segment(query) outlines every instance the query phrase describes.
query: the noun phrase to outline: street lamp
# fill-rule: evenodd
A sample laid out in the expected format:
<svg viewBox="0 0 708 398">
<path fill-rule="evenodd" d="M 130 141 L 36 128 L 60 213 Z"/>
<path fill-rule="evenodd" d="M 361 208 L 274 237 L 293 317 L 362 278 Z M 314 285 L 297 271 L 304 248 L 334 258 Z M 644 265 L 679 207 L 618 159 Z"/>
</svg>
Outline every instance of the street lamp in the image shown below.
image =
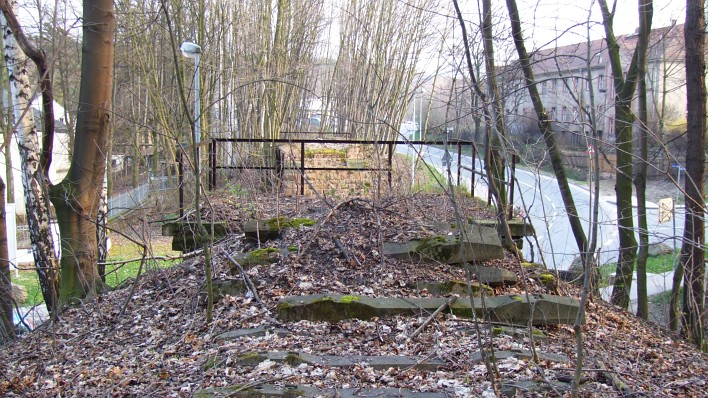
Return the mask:
<svg viewBox="0 0 708 398">
<path fill-rule="evenodd" d="M 201 133 L 200 121 L 199 121 L 201 112 L 200 107 L 200 62 L 201 48 L 198 44 L 190 42 L 183 42 L 180 48 L 183 56 L 195 60 L 195 74 L 194 78 L 195 96 L 194 125 L 194 141 L 195 145 L 199 145 Z"/>
</svg>

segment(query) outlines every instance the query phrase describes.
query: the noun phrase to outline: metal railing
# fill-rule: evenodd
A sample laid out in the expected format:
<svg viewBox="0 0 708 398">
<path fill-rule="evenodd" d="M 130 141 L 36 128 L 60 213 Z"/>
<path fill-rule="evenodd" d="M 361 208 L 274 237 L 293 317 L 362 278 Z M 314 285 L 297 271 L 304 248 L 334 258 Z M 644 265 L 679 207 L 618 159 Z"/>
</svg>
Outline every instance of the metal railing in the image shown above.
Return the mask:
<svg viewBox="0 0 708 398">
<path fill-rule="evenodd" d="M 208 144 L 208 190 L 215 190 L 218 186 L 218 170 L 270 170 L 281 174 L 286 170 L 297 170 L 300 176 L 299 195 L 305 195 L 305 175 L 307 171 L 349 171 L 358 172 L 377 171 L 386 173 L 389 187 L 392 185 L 393 161 L 394 145 L 447 145 L 457 148 L 457 160 L 456 171 L 458 188 L 461 183 L 461 173 L 463 169 L 470 171 L 470 192 L 473 197 L 475 193 L 476 174 L 483 175 L 485 174 L 477 169 L 478 149 L 473 141 L 418 141 L 396 140 L 375 141 L 369 140 L 306 139 L 268 139 L 246 138 L 212 138 Z M 369 145 L 386 149 L 386 167 L 316 167 L 307 165 L 306 144 L 334 144 Z M 299 161 L 295 167 L 286 165 L 282 162 L 275 162 L 271 165 L 255 165 L 240 161 L 236 164 L 223 164 L 218 162 L 217 155 L 221 146 L 228 143 L 241 144 L 283 144 L 295 145 L 299 147 Z M 184 148 L 177 153 L 180 216 L 184 215 L 184 163 L 182 158 Z M 462 165 L 463 149 L 469 148 L 471 155 L 471 166 Z M 514 180 L 516 161 L 516 155 L 512 156 L 511 181 Z M 514 189 L 514 184 L 511 184 L 509 203 L 513 203 Z"/>
</svg>

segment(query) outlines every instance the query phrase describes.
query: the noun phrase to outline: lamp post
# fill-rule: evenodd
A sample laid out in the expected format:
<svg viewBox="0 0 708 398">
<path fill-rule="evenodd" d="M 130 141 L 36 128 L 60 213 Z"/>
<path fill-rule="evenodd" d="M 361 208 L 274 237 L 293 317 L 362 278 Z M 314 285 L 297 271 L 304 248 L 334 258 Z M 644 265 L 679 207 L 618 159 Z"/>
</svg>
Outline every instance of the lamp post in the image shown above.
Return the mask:
<svg viewBox="0 0 708 398">
<path fill-rule="evenodd" d="M 190 42 L 183 42 L 180 48 L 183 56 L 195 60 L 195 73 L 194 77 L 195 97 L 194 124 L 194 145 L 199 145 L 201 133 L 200 120 L 200 116 L 201 112 L 200 107 L 200 62 L 201 48 L 198 44 Z"/>
</svg>

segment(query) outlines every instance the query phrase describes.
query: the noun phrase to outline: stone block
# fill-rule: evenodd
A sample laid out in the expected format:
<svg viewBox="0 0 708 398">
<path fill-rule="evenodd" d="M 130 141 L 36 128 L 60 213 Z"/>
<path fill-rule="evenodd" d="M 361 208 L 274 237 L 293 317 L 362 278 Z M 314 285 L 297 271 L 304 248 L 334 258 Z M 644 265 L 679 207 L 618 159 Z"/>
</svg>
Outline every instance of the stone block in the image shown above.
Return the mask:
<svg viewBox="0 0 708 398">
<path fill-rule="evenodd" d="M 444 398 L 450 395 L 444 392 L 419 392 L 401 388 L 345 388 L 334 390 L 321 390 L 312 386 L 296 385 L 287 385 L 282 386 L 267 384 L 261 384 L 256 386 L 245 388 L 238 386 L 211 388 L 194 392 L 194 398 L 208 398 L 225 397 L 225 396 L 237 398 L 295 398 L 302 397 L 306 398 L 323 397 L 360 398 L 378 397 L 383 398 Z"/>
<path fill-rule="evenodd" d="M 383 246 L 383 254 L 404 261 L 419 262 L 435 262 L 451 264 L 470 263 L 475 263 L 491 259 L 503 258 L 504 252 L 499 239 L 494 230 L 482 227 L 468 227 L 461 233 L 454 234 L 450 233 L 430 236 L 404 243 L 385 242 Z"/>
<path fill-rule="evenodd" d="M 434 311 L 446 302 L 447 298 L 374 298 L 363 296 L 351 296 L 318 294 L 320 295 L 284 297 L 278 304 L 278 317 L 283 322 L 295 322 L 301 320 L 336 322 L 351 318 L 367 320 L 377 317 L 391 317 L 397 315 L 417 316 Z M 571 298 L 543 294 L 529 295 L 529 300 L 523 295 L 515 295 L 487 297 L 483 305 L 481 298 L 463 299 L 457 300 L 445 311 L 460 317 L 472 318 L 473 313 L 478 317 L 486 317 L 493 322 L 517 324 L 527 324 L 530 320 L 533 325 L 560 324 L 574 324 L 579 308 L 579 302 Z"/>
<path fill-rule="evenodd" d="M 517 283 L 518 279 L 515 273 L 505 269 L 494 267 L 490 267 L 473 265 L 468 267 L 472 273 L 473 273 L 479 282 L 495 288 L 498 287 L 513 285 Z"/>
<path fill-rule="evenodd" d="M 517 239 L 522 238 L 526 236 L 533 236 L 535 231 L 532 225 L 528 223 L 521 219 L 516 218 L 511 220 L 507 220 L 512 237 L 512 239 Z M 476 225 L 493 228 L 496 230 L 498 224 L 498 220 L 480 220 L 470 219 L 469 222 L 472 225 Z"/>
<path fill-rule="evenodd" d="M 440 282 L 424 281 L 416 283 L 416 288 L 419 292 L 425 290 L 429 293 L 435 295 L 444 295 L 455 294 L 464 297 L 469 296 L 466 281 L 454 281 Z M 493 289 L 487 285 L 476 282 L 472 282 L 470 287 L 471 287 L 473 297 L 479 297 L 484 290 L 486 296 L 490 296 L 494 295 Z"/>
</svg>

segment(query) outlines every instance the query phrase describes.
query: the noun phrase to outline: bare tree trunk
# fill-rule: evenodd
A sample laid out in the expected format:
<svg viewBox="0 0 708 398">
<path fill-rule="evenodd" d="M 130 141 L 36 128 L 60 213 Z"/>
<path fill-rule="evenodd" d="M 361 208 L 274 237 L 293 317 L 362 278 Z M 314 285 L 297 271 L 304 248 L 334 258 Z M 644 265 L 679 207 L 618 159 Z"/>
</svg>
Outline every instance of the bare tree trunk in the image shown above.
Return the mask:
<svg viewBox="0 0 708 398">
<path fill-rule="evenodd" d="M 639 122 L 638 131 L 639 157 L 634 178 L 634 184 L 636 188 L 638 207 L 638 221 L 639 247 L 636 264 L 637 274 L 637 290 L 638 298 L 637 317 L 647 320 L 649 316 L 646 267 L 648 256 L 649 238 L 646 208 L 646 190 L 648 159 L 648 119 L 646 79 L 647 51 L 640 51 L 638 55 L 637 69 L 638 85 L 638 110 Z M 652 0 L 639 0 L 639 12 L 640 22 L 639 26 L 640 34 L 644 37 L 649 37 L 653 11 Z"/>
<path fill-rule="evenodd" d="M 614 9 L 610 11 L 605 0 L 599 1 L 602 12 L 610 63 L 612 70 L 615 93 L 615 115 L 616 187 L 619 245 L 619 255 L 615 280 L 612 293 L 611 302 L 623 308 L 627 308 L 629 304 L 637 246 L 635 235 L 632 202 L 633 152 L 632 151 L 633 144 L 632 127 L 635 118 L 631 108 L 631 102 L 636 88 L 638 53 L 647 51 L 648 37 L 645 33 L 651 29 L 651 18 L 645 32 L 640 32 L 635 50 L 625 79 L 621 62 L 618 43 L 613 30 Z M 641 10 L 645 12 L 652 10 L 651 6 Z"/>
<path fill-rule="evenodd" d="M 20 49 L 14 33 L 19 31 L 19 26 L 15 25 L 4 31 L 6 61 L 8 68 L 15 105 L 14 110 L 15 118 L 18 122 L 16 138 L 21 160 L 22 181 L 25 195 L 25 206 L 34 255 L 35 265 L 38 275 L 43 296 L 48 309 L 51 315 L 56 317 L 58 291 L 60 286 L 59 269 L 54 251 L 54 247 L 50 230 L 49 205 L 46 193 L 48 182 L 41 165 L 39 140 L 35 122 L 30 107 L 32 92 L 27 71 L 27 59 Z M 4 17 L 12 14 L 12 9 L 6 1 L 0 1 Z"/>
<path fill-rule="evenodd" d="M 487 87 L 490 103 L 489 112 L 492 135 L 489 140 L 490 146 L 488 153 L 487 161 L 489 172 L 489 184 L 494 186 L 492 192 L 496 191 L 497 211 L 497 218 L 502 224 L 507 214 L 508 201 L 505 176 L 504 163 L 506 151 L 503 147 L 506 134 L 503 111 L 496 78 L 496 71 L 494 59 L 491 0 L 483 0 L 482 36 L 483 37 Z"/>
<path fill-rule="evenodd" d="M 5 341 L 14 337 L 14 330 L 12 310 L 13 308 L 11 294 L 12 289 L 11 284 L 11 276 L 7 242 L 7 238 L 5 204 L 5 186 L 4 181 L 0 177 L 0 345 Z"/>
<path fill-rule="evenodd" d="M 560 151 L 559 151 L 548 115 L 543 106 L 536 84 L 531 64 L 531 60 L 525 47 L 516 0 L 507 0 L 507 6 L 509 13 L 514 41 L 525 78 L 527 88 L 538 119 L 539 128 L 543 135 L 544 141 L 548 150 L 555 175 L 578 249 L 582 256 L 584 265 L 587 256 L 588 244 L 568 182 Z"/>
<path fill-rule="evenodd" d="M 688 137 L 686 159 L 685 199 L 686 213 L 683 242 L 681 252 L 681 261 L 684 271 L 683 312 L 683 331 L 698 348 L 706 350 L 703 322 L 705 301 L 705 265 L 704 261 L 705 227 L 704 217 L 706 209 L 703 195 L 704 169 L 706 142 L 706 97 L 705 74 L 706 70 L 705 53 L 705 3 L 701 0 L 687 0 L 685 32 L 687 103 L 687 133 Z"/>
<path fill-rule="evenodd" d="M 109 131 L 113 67 L 113 49 L 115 24 L 113 0 L 85 0 L 83 8 L 83 40 L 82 75 L 79 98 L 81 105 L 78 113 L 75 146 L 68 174 L 61 183 L 51 188 L 51 199 L 56 209 L 62 244 L 61 272 L 62 278 L 61 299 L 64 303 L 85 297 L 103 285 L 97 270 L 97 215 L 104 179 L 106 164 L 106 148 Z"/>
<path fill-rule="evenodd" d="M 0 109 L 0 132 L 3 137 L 3 145 L 6 149 L 2 151 L 3 153 L 6 171 L 5 179 L 6 183 L 6 187 L 7 203 L 15 203 L 14 192 L 14 184 L 12 158 L 10 149 L 14 123 L 11 109 L 13 109 L 12 94 L 9 85 L 8 77 L 4 75 L 0 78 L 0 96 L 6 93 L 7 106 Z M 5 59 L 5 49 L 4 39 L 0 35 L 0 59 Z M 0 102 L 4 99 L 0 98 Z"/>
</svg>

